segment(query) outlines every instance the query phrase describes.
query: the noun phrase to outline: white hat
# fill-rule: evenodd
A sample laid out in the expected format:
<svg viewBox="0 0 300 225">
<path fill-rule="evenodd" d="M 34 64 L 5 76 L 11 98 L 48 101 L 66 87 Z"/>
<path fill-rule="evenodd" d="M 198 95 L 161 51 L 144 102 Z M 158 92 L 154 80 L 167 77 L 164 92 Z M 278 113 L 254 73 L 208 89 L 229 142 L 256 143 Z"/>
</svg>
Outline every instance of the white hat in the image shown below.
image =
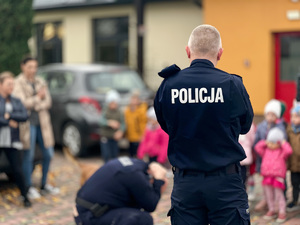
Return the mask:
<svg viewBox="0 0 300 225">
<path fill-rule="evenodd" d="M 119 103 L 120 101 L 120 96 L 118 92 L 114 90 L 111 90 L 107 92 L 105 102 L 106 100 L 107 105 L 108 104 L 112 102 L 114 102 Z"/>
<path fill-rule="evenodd" d="M 270 129 L 269 134 L 268 132 L 267 139 L 265 139 L 269 142 L 275 143 L 280 142 L 284 140 L 284 134 L 282 130 L 277 127 Z"/>
<path fill-rule="evenodd" d="M 276 100 L 277 99 L 273 99 L 269 101 L 266 105 L 264 110 L 264 114 L 268 114 L 266 113 L 271 112 L 275 114 L 277 118 L 280 118 L 281 116 L 281 105 L 280 101 Z"/>
<path fill-rule="evenodd" d="M 147 112 L 147 117 L 151 119 L 155 119 L 156 120 L 157 119 L 156 116 L 155 112 L 154 107 L 150 107 Z"/>
</svg>

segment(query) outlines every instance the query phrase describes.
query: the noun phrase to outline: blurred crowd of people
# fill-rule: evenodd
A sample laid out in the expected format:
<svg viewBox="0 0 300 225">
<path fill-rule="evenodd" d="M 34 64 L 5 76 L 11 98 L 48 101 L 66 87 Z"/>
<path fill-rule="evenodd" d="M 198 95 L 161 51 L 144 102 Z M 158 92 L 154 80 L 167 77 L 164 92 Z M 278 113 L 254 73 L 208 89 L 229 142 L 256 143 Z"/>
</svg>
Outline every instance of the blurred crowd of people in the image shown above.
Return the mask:
<svg viewBox="0 0 300 225">
<path fill-rule="evenodd" d="M 253 124 L 249 132 L 245 135 L 240 136 L 239 141 L 246 153 L 247 158 L 241 162 L 243 178 L 248 192 L 248 201 L 259 200 L 255 208 L 256 211 L 261 211 L 268 209 L 267 213 L 263 217 L 267 220 L 277 218 L 276 222 L 281 223 L 286 220 L 286 212 L 292 211 L 300 209 L 298 203 L 300 179 L 300 154 L 299 150 L 300 142 L 300 106 L 295 104 L 291 111 L 291 121 L 289 124 L 284 120 L 283 116 L 285 112 L 285 104 L 277 99 L 272 99 L 265 105 L 264 114 L 264 120 L 256 126 Z M 256 199 L 254 188 L 255 184 L 254 177 L 255 172 L 262 177 L 263 197 L 260 199 Z M 286 203 L 287 198 L 286 193 L 287 185 L 286 174 L 288 169 L 291 173 L 292 195 L 292 202 Z"/>
<path fill-rule="evenodd" d="M 53 194 L 58 194 L 60 190 L 47 182 L 47 177 L 50 165 L 54 152 L 54 137 L 49 110 L 52 106 L 52 101 L 47 84 L 41 77 L 36 76 L 38 65 L 37 59 L 30 57 L 25 57 L 21 63 L 21 67 L 22 73 L 16 76 L 8 71 L 0 73 L 0 151 L 5 153 L 12 169 L 13 176 L 20 191 L 25 207 L 31 207 L 31 199 L 37 199 L 48 193 Z M 119 147 L 118 143 L 122 138 L 126 138 L 129 143 L 128 153 L 132 157 L 143 159 L 151 162 L 156 161 L 170 168 L 167 158 L 168 135 L 161 129 L 156 119 L 154 108 L 149 106 L 140 100 L 139 93 L 136 91 L 131 94 L 130 101 L 128 105 L 124 110 L 119 107 L 120 97 L 118 91 L 112 90 L 107 93 L 105 101 L 105 106 L 99 122 L 101 135 L 100 144 L 101 156 L 105 163 L 119 156 Z M 32 175 L 34 167 L 34 160 L 36 144 L 38 142 L 42 155 L 42 174 L 40 186 L 36 188 L 32 183 Z"/>
<path fill-rule="evenodd" d="M 167 167 L 170 167 L 167 157 L 168 139 L 168 135 L 163 131 L 158 123 L 153 106 L 149 107 L 146 103 L 141 101 L 138 92 L 132 92 L 129 103 L 123 111 L 119 106 L 120 97 L 117 91 L 111 89 L 106 96 L 106 106 L 102 113 L 100 121 L 101 135 L 100 146 L 102 158 L 106 162 L 119 156 L 119 150 L 118 141 L 125 137 L 129 143 L 128 152 L 130 156 L 145 160 L 151 162 L 155 161 Z"/>
<path fill-rule="evenodd" d="M 31 203 L 30 199 L 36 199 L 48 193 L 55 194 L 59 193 L 59 189 L 46 182 L 51 160 L 54 152 L 54 141 L 51 121 L 49 112 L 52 102 L 47 86 L 44 80 L 36 75 L 38 64 L 37 60 L 31 57 L 25 57 L 21 63 L 21 68 L 22 72 L 15 78 L 11 72 L 5 71 L 0 74 L 0 150 L 5 153 L 11 166 L 14 178 L 22 196 L 25 207 L 30 207 Z M 42 176 L 39 188 L 34 187 L 31 180 L 36 143 L 38 143 L 42 153 Z"/>
</svg>

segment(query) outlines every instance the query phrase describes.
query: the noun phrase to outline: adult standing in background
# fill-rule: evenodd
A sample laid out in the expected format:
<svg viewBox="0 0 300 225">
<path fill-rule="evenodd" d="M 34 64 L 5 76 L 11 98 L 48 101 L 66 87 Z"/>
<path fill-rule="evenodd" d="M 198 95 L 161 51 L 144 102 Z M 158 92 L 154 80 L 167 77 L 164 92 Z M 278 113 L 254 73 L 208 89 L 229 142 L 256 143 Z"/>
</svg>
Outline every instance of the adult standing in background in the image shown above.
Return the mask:
<svg viewBox="0 0 300 225">
<path fill-rule="evenodd" d="M 240 163 L 246 156 L 242 147 L 238 142 L 239 135 L 247 133 L 251 127 L 253 116 L 252 107 L 241 77 L 227 73 L 215 67 L 223 52 L 221 38 L 217 29 L 210 25 L 200 25 L 193 30 L 190 36 L 186 52 L 191 63 L 189 68 L 182 70 L 175 65 L 166 68 L 158 74 L 165 78 L 157 92 L 154 104 L 158 121 L 165 132 L 169 134 L 168 158 L 173 167 L 174 177 L 174 185 L 171 199 L 172 205 L 169 214 L 173 225 L 197 224 L 206 225 L 210 224 L 219 225 L 233 225 L 250 224 L 250 218 L 247 194 L 242 181 Z"/>
<path fill-rule="evenodd" d="M 0 152 L 3 150 L 6 155 L 12 169 L 14 178 L 23 198 L 23 203 L 25 207 L 30 207 L 31 203 L 27 196 L 28 189 L 26 186 L 22 170 L 21 166 L 20 168 L 21 162 L 20 151 L 22 147 L 19 136 L 19 123 L 28 120 L 27 112 L 20 100 L 12 96 L 11 95 L 13 91 L 14 85 L 14 80 L 12 72 L 4 72 L 0 74 Z"/>
<path fill-rule="evenodd" d="M 60 190 L 47 183 L 47 177 L 51 160 L 54 152 L 54 140 L 52 127 L 49 110 L 51 108 L 52 102 L 46 82 L 41 77 L 37 77 L 36 75 L 38 64 L 37 60 L 31 57 L 27 57 L 22 60 L 21 65 L 22 73 L 16 78 L 15 83 L 14 95 L 19 98 L 20 98 L 27 110 L 29 115 L 29 119 L 27 122 L 20 125 L 20 137 L 24 148 L 23 169 L 26 183 L 29 187 L 28 196 L 33 199 L 40 197 L 40 194 L 35 187 L 32 186 L 31 177 L 33 170 L 33 162 L 36 142 L 38 142 L 43 155 L 42 166 L 41 194 L 50 193 L 57 194 Z"/>
</svg>

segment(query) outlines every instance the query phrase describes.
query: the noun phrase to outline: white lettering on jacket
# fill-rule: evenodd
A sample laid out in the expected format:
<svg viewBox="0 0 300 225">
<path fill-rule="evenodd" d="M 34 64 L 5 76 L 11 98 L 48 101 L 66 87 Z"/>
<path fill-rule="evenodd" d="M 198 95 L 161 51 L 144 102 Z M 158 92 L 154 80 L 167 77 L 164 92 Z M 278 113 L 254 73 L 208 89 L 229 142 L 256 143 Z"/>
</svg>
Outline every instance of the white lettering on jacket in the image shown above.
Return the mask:
<svg viewBox="0 0 300 225">
<path fill-rule="evenodd" d="M 222 88 L 211 88 L 208 92 L 207 88 L 202 87 L 204 88 L 182 88 L 178 90 L 179 89 L 171 89 L 171 103 L 174 104 L 178 101 L 182 104 L 191 103 L 217 103 L 219 102 L 224 103 L 224 100 Z"/>
</svg>

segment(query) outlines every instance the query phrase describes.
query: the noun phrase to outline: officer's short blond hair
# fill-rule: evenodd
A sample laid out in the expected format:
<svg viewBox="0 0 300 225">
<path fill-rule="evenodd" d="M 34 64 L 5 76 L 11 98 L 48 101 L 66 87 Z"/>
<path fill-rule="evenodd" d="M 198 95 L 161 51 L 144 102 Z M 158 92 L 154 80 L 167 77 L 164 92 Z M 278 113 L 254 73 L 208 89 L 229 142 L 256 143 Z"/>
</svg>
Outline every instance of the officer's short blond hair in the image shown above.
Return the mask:
<svg viewBox="0 0 300 225">
<path fill-rule="evenodd" d="M 204 24 L 205 25 L 200 25 L 193 30 L 190 36 L 189 40 L 188 45 L 192 54 L 199 56 L 204 56 L 215 57 L 222 46 L 220 34 L 218 30 L 214 27 L 213 26 Z"/>
</svg>

